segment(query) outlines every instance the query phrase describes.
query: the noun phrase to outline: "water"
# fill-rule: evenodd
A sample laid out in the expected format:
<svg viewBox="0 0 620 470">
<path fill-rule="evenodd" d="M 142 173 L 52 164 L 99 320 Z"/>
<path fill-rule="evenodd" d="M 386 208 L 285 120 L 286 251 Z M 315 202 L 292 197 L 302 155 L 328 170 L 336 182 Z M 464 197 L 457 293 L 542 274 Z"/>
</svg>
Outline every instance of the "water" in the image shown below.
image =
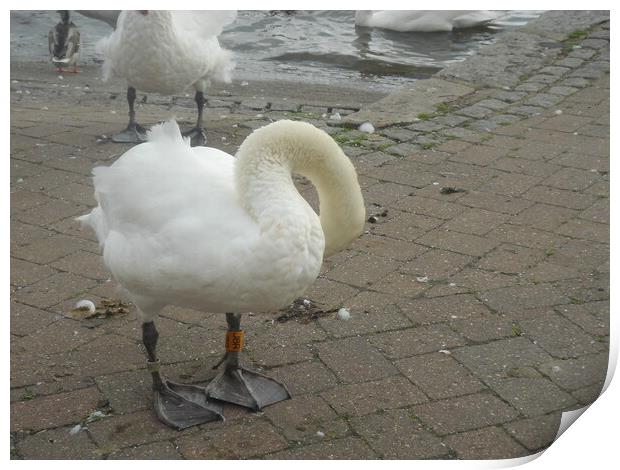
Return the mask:
<svg viewBox="0 0 620 470">
<path fill-rule="evenodd" d="M 234 52 L 237 67 L 235 77 L 239 79 L 259 79 L 266 80 L 283 79 L 326 84 L 339 82 L 367 88 L 389 89 L 415 79 L 427 78 L 450 63 L 461 61 L 475 53 L 481 45 L 492 43 L 504 32 L 526 24 L 530 20 L 540 15 L 541 11 L 511 11 L 497 23 L 487 27 L 440 33 L 404 33 L 368 28 L 355 28 L 353 11 L 297 11 L 292 13 L 260 11 L 239 11 L 237 20 L 224 31 L 220 38 L 221 44 Z M 47 35 L 50 28 L 58 22 L 59 15 L 53 11 L 11 11 L 11 61 L 49 61 Z M 97 40 L 111 32 L 111 28 L 104 23 L 73 13 L 72 18 L 80 30 L 82 39 L 82 64 L 97 63 L 102 60 L 94 50 Z"/>
</svg>

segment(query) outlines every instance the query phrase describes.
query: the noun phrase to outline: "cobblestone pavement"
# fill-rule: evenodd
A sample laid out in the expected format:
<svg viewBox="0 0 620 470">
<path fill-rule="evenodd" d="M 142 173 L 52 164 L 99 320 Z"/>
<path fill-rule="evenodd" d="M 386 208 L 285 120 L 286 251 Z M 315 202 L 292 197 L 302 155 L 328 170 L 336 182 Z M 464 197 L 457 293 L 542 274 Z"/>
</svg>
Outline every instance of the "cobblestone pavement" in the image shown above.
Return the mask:
<svg viewBox="0 0 620 470">
<path fill-rule="evenodd" d="M 351 310 L 350 321 L 339 320 L 334 313 L 284 316 L 279 322 L 273 314 L 246 315 L 247 347 L 244 360 L 287 383 L 293 398 L 254 413 L 232 406 L 225 407 L 226 422 L 207 424 L 179 432 L 158 423 L 151 408 L 150 385 L 132 306 L 118 305 L 120 296 L 103 265 L 92 233 L 81 230 L 73 219 L 94 205 L 90 172 L 95 164 L 109 164 L 127 148 L 98 137 L 123 128 L 126 110 L 121 86 L 95 84 L 95 69 L 62 80 L 41 66 L 13 65 L 11 75 L 11 444 L 13 458 L 124 459 L 179 458 L 359 459 L 506 458 L 527 455 L 547 447 L 555 435 L 561 412 L 591 403 L 600 392 L 607 368 L 609 318 L 609 13 L 552 12 L 467 61 L 391 96 L 366 92 L 348 94 L 336 88 L 281 84 L 276 90 L 240 85 L 215 89 L 208 103 L 209 143 L 232 153 L 251 129 L 283 117 L 308 120 L 329 131 L 352 159 L 360 176 L 369 217 L 365 234 L 346 251 L 326 261 L 322 274 L 306 295 L 325 308 L 345 306 Z M 162 359 L 171 378 L 198 383 L 209 380 L 224 343 L 224 317 L 167 307 L 159 322 Z M 149 125 L 174 111 L 187 126 L 193 116 L 191 97 L 150 98 L 138 109 L 138 118 Z M 79 320 L 71 316 L 75 301 L 86 298 L 98 303 L 100 316 Z M 352 128 L 367 118 L 379 127 L 369 135 Z M 300 180 L 300 191 L 315 205 L 312 187 Z M 341 121 L 328 119 L 338 111 Z"/>
</svg>

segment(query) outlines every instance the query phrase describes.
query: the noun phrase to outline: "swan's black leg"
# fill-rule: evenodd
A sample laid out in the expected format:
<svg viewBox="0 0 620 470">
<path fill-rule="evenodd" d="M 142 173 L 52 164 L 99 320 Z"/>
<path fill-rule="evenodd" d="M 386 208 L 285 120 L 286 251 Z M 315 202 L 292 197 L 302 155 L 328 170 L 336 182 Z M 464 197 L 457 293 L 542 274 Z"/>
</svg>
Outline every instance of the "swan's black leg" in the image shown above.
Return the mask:
<svg viewBox="0 0 620 470">
<path fill-rule="evenodd" d="M 142 323 L 142 336 L 147 355 L 147 366 L 152 376 L 154 405 L 157 416 L 163 423 L 180 430 L 192 426 L 216 420 L 223 420 L 222 411 L 222 406 L 207 399 L 204 388 L 192 385 L 177 384 L 169 381 L 160 374 L 160 363 L 156 354 L 156 347 L 159 335 L 153 321 Z"/>
<path fill-rule="evenodd" d="M 255 410 L 259 410 L 268 405 L 290 398 L 290 394 L 284 385 L 273 379 L 257 372 L 251 371 L 239 365 L 239 354 L 243 347 L 243 332 L 240 328 L 241 314 L 227 313 L 226 315 L 228 326 L 226 345 L 226 353 L 223 360 L 225 369 L 207 386 L 207 393 L 209 397 L 243 406 Z"/>
<path fill-rule="evenodd" d="M 127 100 L 129 107 L 129 122 L 127 128 L 122 132 L 111 137 L 112 141 L 122 143 L 138 143 L 146 141 L 146 130 L 135 121 L 135 112 L 134 105 L 136 98 L 136 89 L 130 86 L 127 90 Z"/>
<path fill-rule="evenodd" d="M 206 132 L 203 126 L 203 114 L 204 106 L 206 101 L 204 97 L 204 93 L 201 91 L 196 91 L 195 97 L 195 101 L 197 106 L 197 121 L 195 127 L 187 132 L 183 133 L 183 135 L 190 138 L 190 142 L 192 146 L 203 146 L 207 144 Z"/>
</svg>

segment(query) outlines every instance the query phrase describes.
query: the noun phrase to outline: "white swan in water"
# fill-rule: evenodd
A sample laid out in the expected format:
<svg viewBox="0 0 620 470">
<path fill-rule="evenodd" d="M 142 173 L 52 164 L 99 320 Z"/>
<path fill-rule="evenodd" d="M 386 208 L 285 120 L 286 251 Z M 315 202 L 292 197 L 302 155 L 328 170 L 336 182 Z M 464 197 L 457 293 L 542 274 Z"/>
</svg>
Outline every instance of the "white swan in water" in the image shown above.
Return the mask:
<svg viewBox="0 0 620 470">
<path fill-rule="evenodd" d="M 104 57 L 103 71 L 104 81 L 113 76 L 124 78 L 128 85 L 127 98 L 129 105 L 129 123 L 126 131 L 111 138 L 117 142 L 140 142 L 146 139 L 145 130 L 135 122 L 134 103 L 137 90 L 167 94 L 181 93 L 192 87 L 196 90 L 195 97 L 198 113 L 196 126 L 187 134 L 195 145 L 205 145 L 206 139 L 203 124 L 204 93 L 211 80 L 228 82 L 234 65 L 229 52 L 221 48 L 217 37 L 224 27 L 236 19 L 236 11 L 193 11 L 132 10 L 120 12 L 115 31 L 97 44 Z"/>
<path fill-rule="evenodd" d="M 502 13 L 485 10 L 467 10 L 461 11 L 439 10 L 389 10 L 369 11 L 357 10 L 355 16 L 355 24 L 359 26 L 380 28 L 403 32 L 438 32 L 483 25 L 500 17 Z"/>
<path fill-rule="evenodd" d="M 240 367 L 237 358 L 243 343 L 239 314 L 251 311 L 273 311 L 288 305 L 314 282 L 319 273 L 323 258 L 343 249 L 363 232 L 365 209 L 354 166 L 329 135 L 306 122 L 278 121 L 255 131 L 243 142 L 235 158 L 215 148 L 190 147 L 173 120 L 152 129 L 148 142 L 131 148 L 111 166 L 94 168 L 95 193 L 99 206 L 79 220 L 94 229 L 103 251 L 103 260 L 115 278 L 127 291 L 137 307 L 143 326 L 143 340 L 147 351 L 149 368 L 153 376 L 156 412 L 164 423 L 181 428 L 220 418 L 221 409 L 206 396 L 256 409 L 290 397 L 285 387 L 272 379 Z M 225 369 L 207 388 L 171 383 L 161 376 L 155 350 L 158 335 L 154 323 L 160 309 L 170 304 L 202 311 L 226 313 L 229 328 Z M 291 178 L 292 173 L 304 174 L 316 186 L 320 201 L 320 218 L 296 189 Z"/>
</svg>

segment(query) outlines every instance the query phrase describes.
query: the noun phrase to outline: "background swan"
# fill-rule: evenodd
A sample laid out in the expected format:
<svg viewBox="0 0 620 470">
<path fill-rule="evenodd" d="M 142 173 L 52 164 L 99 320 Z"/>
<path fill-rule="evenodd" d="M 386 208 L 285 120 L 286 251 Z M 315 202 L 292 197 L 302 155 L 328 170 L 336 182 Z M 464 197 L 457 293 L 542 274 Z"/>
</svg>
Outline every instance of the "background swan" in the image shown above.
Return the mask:
<svg viewBox="0 0 620 470">
<path fill-rule="evenodd" d="M 358 10 L 355 15 L 355 25 L 360 26 L 371 27 L 394 30 L 403 32 L 407 31 L 416 32 L 430 32 L 451 31 L 455 29 L 479 26 L 487 23 L 501 16 L 499 12 L 484 10 L 467 10 L 461 11 L 439 10 L 406 10 L 402 11 L 396 10 L 363 11 Z"/>
<path fill-rule="evenodd" d="M 73 73 L 78 73 L 78 67 L 77 63 L 80 51 L 80 33 L 76 26 L 70 19 L 70 14 L 68 10 L 59 10 L 61 20 L 55 27 L 51 29 L 48 35 L 48 40 L 49 50 L 52 62 L 56 67 L 58 72 L 62 72 L 64 67 L 73 66 Z"/>
<path fill-rule="evenodd" d="M 206 138 L 203 126 L 204 93 L 211 80 L 228 82 L 234 65 L 230 53 L 220 47 L 217 37 L 224 27 L 236 18 L 236 11 L 193 11 L 132 10 L 120 12 L 115 31 L 98 43 L 98 48 L 104 56 L 103 71 L 104 81 L 113 76 L 126 79 L 128 85 L 127 98 L 129 106 L 129 124 L 125 131 L 112 137 L 115 142 L 140 142 L 146 139 L 145 129 L 136 123 L 134 105 L 137 90 L 167 94 L 181 93 L 192 87 L 196 90 L 195 97 L 198 113 L 196 126 L 187 134 L 195 145 L 204 145 Z"/>
<path fill-rule="evenodd" d="M 318 276 L 323 258 L 341 250 L 362 233 L 365 217 L 363 200 L 353 165 L 329 135 L 306 122 L 278 121 L 255 131 L 242 143 L 236 158 L 216 149 L 203 147 L 192 148 L 183 140 L 175 121 L 153 128 L 148 142 L 132 148 L 110 167 L 99 167 L 94 170 L 95 193 L 99 206 L 79 220 L 94 228 L 103 251 L 103 260 L 117 281 L 125 288 L 136 305 L 143 325 L 143 337 L 155 386 L 155 404 L 158 416 L 169 425 L 180 428 L 219 418 L 220 411 L 201 388 L 171 383 L 160 376 L 155 351 L 158 336 L 154 323 L 160 309 L 170 304 L 208 312 L 226 313 L 231 341 L 242 342 L 239 323 L 242 312 L 277 310 L 287 305 L 304 292 Z M 241 368 L 238 363 L 239 350 L 232 347 L 227 349 L 225 370 L 206 388 L 209 396 L 257 409 L 290 396 L 281 384 L 260 374 Z M 291 177 L 292 173 L 304 174 L 316 186 L 320 201 L 320 218 L 296 190 Z"/>
</svg>

